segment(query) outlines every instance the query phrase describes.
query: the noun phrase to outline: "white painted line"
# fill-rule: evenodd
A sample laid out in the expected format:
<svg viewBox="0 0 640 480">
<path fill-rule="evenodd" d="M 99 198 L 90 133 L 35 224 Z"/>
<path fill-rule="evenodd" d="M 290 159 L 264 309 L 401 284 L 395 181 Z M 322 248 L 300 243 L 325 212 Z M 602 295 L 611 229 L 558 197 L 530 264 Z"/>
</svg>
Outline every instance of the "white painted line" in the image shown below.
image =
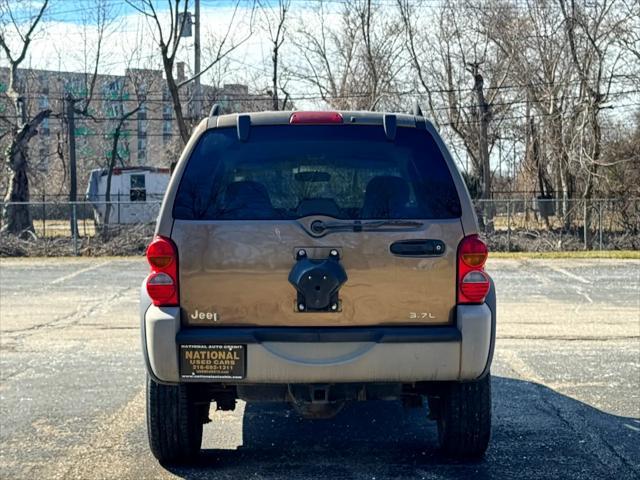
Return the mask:
<svg viewBox="0 0 640 480">
<path fill-rule="evenodd" d="M 63 276 L 51 281 L 51 284 L 57 284 L 72 278 L 78 275 L 101 267 L 111 262 L 108 261 L 104 261 L 104 262 L 87 267 L 76 271 L 67 275 Z"/>
<path fill-rule="evenodd" d="M 588 294 L 585 293 L 578 288 L 576 288 L 578 294 L 579 294 L 586 298 L 586 300 L 590 303 L 594 303 L 593 301 Z"/>
<path fill-rule="evenodd" d="M 545 265 L 549 268 L 555 271 L 571 278 L 585 284 L 591 284 L 592 282 L 586 279 L 585 278 L 572 273 L 562 268 L 556 266 L 550 265 Z"/>
</svg>

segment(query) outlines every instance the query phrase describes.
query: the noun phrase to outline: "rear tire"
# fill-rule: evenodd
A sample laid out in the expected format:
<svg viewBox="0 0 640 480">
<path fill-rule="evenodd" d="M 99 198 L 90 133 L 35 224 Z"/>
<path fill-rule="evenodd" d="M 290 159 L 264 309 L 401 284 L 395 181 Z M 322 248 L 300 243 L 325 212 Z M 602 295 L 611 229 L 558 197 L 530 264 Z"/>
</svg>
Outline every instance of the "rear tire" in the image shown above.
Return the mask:
<svg viewBox="0 0 640 480">
<path fill-rule="evenodd" d="M 484 454 L 489 444 L 491 428 L 491 384 L 490 375 L 488 374 L 483 378 L 476 381 L 452 383 L 446 386 L 440 397 L 438 417 L 438 433 L 440 446 L 445 454 L 455 458 L 468 459 L 479 458 Z"/>
<path fill-rule="evenodd" d="M 150 448 L 153 454 L 161 464 L 177 464 L 188 463 L 196 458 L 201 448 L 203 427 L 203 405 L 196 404 L 194 392 L 190 385 L 167 385 L 159 384 L 148 376 L 147 385 L 147 407 L 146 411 L 148 436 Z"/>
</svg>

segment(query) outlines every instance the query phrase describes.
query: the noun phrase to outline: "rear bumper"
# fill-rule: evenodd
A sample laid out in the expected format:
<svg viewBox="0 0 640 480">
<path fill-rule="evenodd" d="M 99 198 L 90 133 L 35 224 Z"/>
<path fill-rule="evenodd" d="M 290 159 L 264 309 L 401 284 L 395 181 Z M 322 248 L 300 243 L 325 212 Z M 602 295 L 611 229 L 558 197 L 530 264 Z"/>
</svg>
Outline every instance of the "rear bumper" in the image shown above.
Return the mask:
<svg viewBox="0 0 640 480">
<path fill-rule="evenodd" d="M 292 328 L 263 328 L 257 327 L 181 329 L 179 307 L 160 308 L 151 305 L 141 311 L 143 350 L 148 370 L 154 379 L 163 383 L 179 383 L 178 353 L 180 344 L 247 344 L 246 379 L 226 382 L 235 384 L 286 383 L 396 382 L 472 380 L 485 375 L 491 362 L 495 335 L 495 304 L 457 306 L 457 325 L 446 327 Z"/>
</svg>

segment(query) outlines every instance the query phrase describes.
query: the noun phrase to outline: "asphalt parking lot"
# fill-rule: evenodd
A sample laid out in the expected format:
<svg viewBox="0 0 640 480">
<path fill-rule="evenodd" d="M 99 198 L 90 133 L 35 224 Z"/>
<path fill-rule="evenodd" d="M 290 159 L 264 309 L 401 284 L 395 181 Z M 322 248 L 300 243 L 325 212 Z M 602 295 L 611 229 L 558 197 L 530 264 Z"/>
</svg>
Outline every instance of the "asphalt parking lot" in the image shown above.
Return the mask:
<svg viewBox="0 0 640 480">
<path fill-rule="evenodd" d="M 144 410 L 144 375 L 138 332 L 138 289 L 147 269 L 144 259 L 3 259 L 0 264 L 0 479 L 47 478 L 95 479 L 99 478 L 336 479 L 551 478 L 640 478 L 640 260 L 490 260 L 488 268 L 497 283 L 499 330 L 493 370 L 494 425 L 492 443 L 484 460 L 472 463 L 451 462 L 438 455 L 435 423 L 427 421 L 425 410 L 404 411 L 399 403 L 385 402 L 349 405 L 334 420 L 303 421 L 284 405 L 242 404 L 234 412 L 212 412 L 212 423 L 205 427 L 204 453 L 195 467 L 167 470 L 159 466 L 147 448 Z"/>
</svg>

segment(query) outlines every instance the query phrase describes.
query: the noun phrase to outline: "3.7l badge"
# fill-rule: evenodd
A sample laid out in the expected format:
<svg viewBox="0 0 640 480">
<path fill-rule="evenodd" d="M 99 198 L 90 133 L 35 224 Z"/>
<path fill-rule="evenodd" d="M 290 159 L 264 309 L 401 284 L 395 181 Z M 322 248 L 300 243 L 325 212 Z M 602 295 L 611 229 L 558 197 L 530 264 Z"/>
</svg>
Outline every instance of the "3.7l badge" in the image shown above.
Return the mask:
<svg viewBox="0 0 640 480">
<path fill-rule="evenodd" d="M 434 315 L 430 312 L 409 312 L 409 318 L 412 319 L 436 319 L 436 316 Z"/>
</svg>

